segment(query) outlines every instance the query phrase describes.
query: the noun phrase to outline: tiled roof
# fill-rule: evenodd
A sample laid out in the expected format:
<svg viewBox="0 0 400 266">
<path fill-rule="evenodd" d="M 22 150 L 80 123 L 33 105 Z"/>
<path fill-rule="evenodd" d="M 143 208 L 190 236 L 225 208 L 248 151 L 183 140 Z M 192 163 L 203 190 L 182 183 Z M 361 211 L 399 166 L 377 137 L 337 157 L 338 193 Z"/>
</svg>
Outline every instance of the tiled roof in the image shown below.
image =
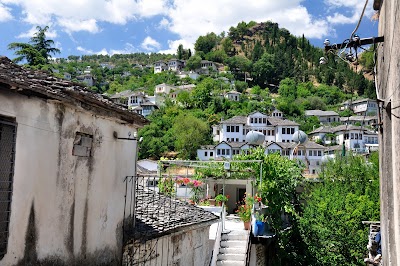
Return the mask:
<svg viewBox="0 0 400 266">
<path fill-rule="evenodd" d="M 229 145 L 233 148 L 239 148 L 247 144 L 247 142 L 228 142 Z"/>
<path fill-rule="evenodd" d="M 365 121 L 369 121 L 377 119 L 377 116 L 352 116 L 350 117 L 341 117 L 340 120 L 341 122 L 352 121 L 361 121 L 359 122 Z"/>
<path fill-rule="evenodd" d="M 366 130 L 366 129 L 360 126 L 348 125 L 339 125 L 339 126 L 332 128 L 332 132 L 346 131 L 353 130 Z"/>
<path fill-rule="evenodd" d="M 136 196 L 137 200 L 135 209 L 136 211 L 136 225 L 133 231 L 125 231 L 129 238 L 139 239 L 143 241 L 160 237 L 180 230 L 188 226 L 199 225 L 203 223 L 213 222 L 219 218 L 211 213 L 186 202 L 171 198 L 163 195 L 152 190 L 147 189 L 140 185 L 136 192 Z"/>
<path fill-rule="evenodd" d="M 268 147 L 272 145 L 272 144 L 276 144 L 282 148 L 287 149 L 292 149 L 297 146 L 297 144 L 293 142 L 269 142 L 266 147 Z M 303 144 L 303 146 L 307 149 L 321 149 L 325 150 L 327 148 L 324 146 L 311 141 L 308 141 Z"/>
<path fill-rule="evenodd" d="M 279 118 L 272 117 L 268 117 L 267 120 L 272 124 L 270 125 L 277 126 L 298 126 L 299 124 L 293 121 Z"/>
<path fill-rule="evenodd" d="M 31 95 L 47 99 L 54 99 L 66 103 L 81 107 L 93 112 L 102 111 L 103 116 L 111 116 L 141 126 L 148 123 L 148 120 L 134 112 L 129 110 L 122 105 L 113 102 L 108 98 L 100 94 L 93 92 L 80 84 L 55 77 L 46 72 L 26 69 L 13 63 L 6 57 L 0 56 L 0 86 L 4 89 L 8 89 L 20 94 Z M 95 106 L 97 111 L 92 111 Z"/>
<path fill-rule="evenodd" d="M 205 150 L 213 150 L 215 147 L 215 145 L 204 145 L 200 147 L 200 149 Z"/>
<path fill-rule="evenodd" d="M 246 124 L 247 120 L 247 117 L 245 116 L 235 116 L 231 118 L 220 122 L 222 123 L 220 124 Z"/>
<path fill-rule="evenodd" d="M 306 116 L 339 116 L 339 114 L 333 111 L 329 111 L 315 110 L 306 110 L 305 113 Z"/>
<path fill-rule="evenodd" d="M 313 134 L 322 133 L 332 133 L 332 129 L 331 127 L 327 127 L 323 126 L 321 127 L 320 127 L 316 129 L 309 133 L 309 135 Z"/>
</svg>

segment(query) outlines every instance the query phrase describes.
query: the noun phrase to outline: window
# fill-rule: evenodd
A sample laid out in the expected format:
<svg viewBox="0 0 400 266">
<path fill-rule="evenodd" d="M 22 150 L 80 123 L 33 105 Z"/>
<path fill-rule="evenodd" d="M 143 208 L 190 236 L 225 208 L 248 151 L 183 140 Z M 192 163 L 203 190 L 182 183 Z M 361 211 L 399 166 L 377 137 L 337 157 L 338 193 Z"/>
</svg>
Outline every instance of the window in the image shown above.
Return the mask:
<svg viewBox="0 0 400 266">
<path fill-rule="evenodd" d="M 147 187 L 157 187 L 158 185 L 158 180 L 147 180 Z"/>
<path fill-rule="evenodd" d="M 12 119 L 0 117 L 0 187 L 0 235 L 0 261 L 7 251 L 8 240 L 9 222 L 11 214 L 11 199 L 12 193 L 14 172 L 16 141 L 16 134 L 17 126 Z"/>
<path fill-rule="evenodd" d="M 250 118 L 250 123 L 253 123 L 253 118 Z"/>
<path fill-rule="evenodd" d="M 227 126 L 227 132 L 230 132 L 230 126 Z"/>
<path fill-rule="evenodd" d="M 266 121 L 266 118 L 263 118 L 263 122 L 265 125 Z"/>
<path fill-rule="evenodd" d="M 226 151 L 226 155 L 230 156 L 228 155 L 230 155 L 230 150 L 228 148 Z"/>
<path fill-rule="evenodd" d="M 206 157 L 208 156 L 208 152 L 206 150 L 204 153 L 205 158 Z"/>
<path fill-rule="evenodd" d="M 221 154 L 221 150 L 219 149 L 217 149 L 217 155 L 220 155 Z"/>
<path fill-rule="evenodd" d="M 262 118 L 259 118 L 258 120 L 258 124 L 259 122 L 261 125 L 262 121 Z"/>
<path fill-rule="evenodd" d="M 210 152 L 210 157 L 213 157 L 213 152 Z"/>
<path fill-rule="evenodd" d="M 282 128 L 282 134 L 286 134 L 286 128 Z"/>
<path fill-rule="evenodd" d="M 318 151 L 318 156 L 322 156 L 322 152 L 320 151 Z"/>
<path fill-rule="evenodd" d="M 225 155 L 225 151 L 227 151 L 225 149 L 221 149 L 222 153 L 222 155 Z"/>
<path fill-rule="evenodd" d="M 351 139 L 354 139 L 354 133 L 351 133 Z"/>
<path fill-rule="evenodd" d="M 314 150 L 313 153 L 314 156 L 317 156 L 317 151 Z"/>
<path fill-rule="evenodd" d="M 90 157 L 91 155 L 91 150 L 93 138 L 93 136 L 91 135 L 79 132 L 76 132 L 76 133 L 73 145 L 72 155 L 76 156 L 85 157 Z"/>
<path fill-rule="evenodd" d="M 275 136 L 275 131 L 273 130 L 271 131 L 273 136 Z"/>
<path fill-rule="evenodd" d="M 236 131 L 234 132 L 239 132 L 239 126 L 236 126 Z"/>
<path fill-rule="evenodd" d="M 309 156 L 312 156 L 312 152 L 313 151 L 309 150 Z"/>
<path fill-rule="evenodd" d="M 237 139 L 234 141 L 239 142 L 239 138 L 235 138 Z"/>
<path fill-rule="evenodd" d="M 294 128 L 291 128 L 291 134 L 294 134 Z"/>
</svg>

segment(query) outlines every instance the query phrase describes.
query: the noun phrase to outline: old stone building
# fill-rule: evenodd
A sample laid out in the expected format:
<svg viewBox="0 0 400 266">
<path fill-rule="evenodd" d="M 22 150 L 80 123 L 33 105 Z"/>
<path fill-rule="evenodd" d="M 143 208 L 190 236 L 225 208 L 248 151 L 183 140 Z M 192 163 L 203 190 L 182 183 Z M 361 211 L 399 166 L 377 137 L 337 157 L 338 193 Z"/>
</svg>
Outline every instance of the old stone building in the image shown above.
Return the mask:
<svg viewBox="0 0 400 266">
<path fill-rule="evenodd" d="M 53 77 L 44 72 L 28 70 L 12 63 L 8 58 L 0 57 L 0 239 L 0 265 L 120 265 L 122 253 L 122 227 L 124 216 L 125 175 L 134 175 L 137 141 L 123 140 L 117 137 L 128 139 L 147 122 L 145 118 L 77 84 Z"/>
</svg>

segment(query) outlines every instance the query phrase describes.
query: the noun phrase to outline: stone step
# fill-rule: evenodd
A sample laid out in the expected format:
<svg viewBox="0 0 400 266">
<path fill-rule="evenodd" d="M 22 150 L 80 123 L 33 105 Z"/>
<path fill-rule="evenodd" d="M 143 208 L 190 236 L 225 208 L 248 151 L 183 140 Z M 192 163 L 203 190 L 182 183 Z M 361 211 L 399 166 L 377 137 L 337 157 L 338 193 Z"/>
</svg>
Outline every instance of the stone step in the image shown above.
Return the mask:
<svg viewBox="0 0 400 266">
<path fill-rule="evenodd" d="M 238 261 L 228 260 L 224 260 L 222 261 L 217 261 L 216 265 L 219 266 L 245 266 L 245 262 L 243 261 Z"/>
<path fill-rule="evenodd" d="M 244 254 L 218 254 L 217 259 L 221 261 L 228 261 L 226 260 L 233 261 L 240 261 L 244 262 L 245 261 L 246 255 Z"/>
<path fill-rule="evenodd" d="M 222 240 L 220 243 L 220 247 L 225 248 L 242 247 L 246 247 L 247 243 L 247 241 L 241 240 Z"/>
<path fill-rule="evenodd" d="M 226 248 L 220 248 L 219 253 L 222 254 L 245 254 L 246 252 L 246 247 L 244 246 L 242 247 Z"/>
<path fill-rule="evenodd" d="M 222 234 L 221 239 L 222 240 L 246 240 L 248 239 L 248 235 L 244 234 L 240 234 L 234 233 L 236 234 L 229 233 L 231 234 Z"/>
</svg>

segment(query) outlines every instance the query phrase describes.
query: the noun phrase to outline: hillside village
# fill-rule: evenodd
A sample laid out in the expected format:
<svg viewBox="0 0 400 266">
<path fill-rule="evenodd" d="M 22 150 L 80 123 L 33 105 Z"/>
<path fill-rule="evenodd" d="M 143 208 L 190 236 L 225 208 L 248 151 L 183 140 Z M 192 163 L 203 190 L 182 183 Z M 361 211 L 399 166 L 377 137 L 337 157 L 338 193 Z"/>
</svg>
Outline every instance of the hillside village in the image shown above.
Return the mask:
<svg viewBox="0 0 400 266">
<path fill-rule="evenodd" d="M 361 222 L 379 219 L 378 198 L 379 184 L 377 152 L 380 148 L 379 133 L 380 122 L 379 109 L 372 83 L 342 62 L 335 65 L 337 72 L 317 64 L 323 50 L 310 45 L 304 37 L 295 37 L 275 23 L 241 23 L 223 38 L 213 33 L 198 37 L 195 55 L 182 47 L 175 55 L 131 55 L 113 62 L 110 57 L 95 57 L 58 59 L 45 66 L 52 72 L 45 72 L 16 65 L 5 57 L 0 57 L 0 157 L 5 186 L 0 214 L 4 222 L 0 227 L 0 265 L 202 265 L 267 265 L 280 261 L 292 261 L 306 253 L 299 265 L 309 259 L 316 265 L 338 251 L 329 250 L 312 255 L 312 248 L 330 237 L 310 238 L 328 219 L 318 224 L 313 216 L 327 217 L 326 210 L 311 209 L 324 198 L 332 202 L 340 197 L 328 191 L 348 193 L 344 209 L 358 209 L 357 224 L 349 229 L 349 237 L 360 236 L 348 245 L 366 246 L 368 229 Z M 353 259 L 356 265 L 369 250 L 374 259 L 377 251 L 375 237 L 380 227 L 373 222 L 374 233 L 370 241 L 376 249 L 358 249 Z M 284 246 L 297 238 L 302 238 L 299 245 Z M 330 207 L 339 213 L 342 202 Z M 362 197 L 365 205 L 353 205 Z M 311 249 L 300 250 L 305 242 Z M 304 206 L 304 193 L 310 193 Z M 347 252 L 340 261 L 346 261 Z"/>
</svg>

